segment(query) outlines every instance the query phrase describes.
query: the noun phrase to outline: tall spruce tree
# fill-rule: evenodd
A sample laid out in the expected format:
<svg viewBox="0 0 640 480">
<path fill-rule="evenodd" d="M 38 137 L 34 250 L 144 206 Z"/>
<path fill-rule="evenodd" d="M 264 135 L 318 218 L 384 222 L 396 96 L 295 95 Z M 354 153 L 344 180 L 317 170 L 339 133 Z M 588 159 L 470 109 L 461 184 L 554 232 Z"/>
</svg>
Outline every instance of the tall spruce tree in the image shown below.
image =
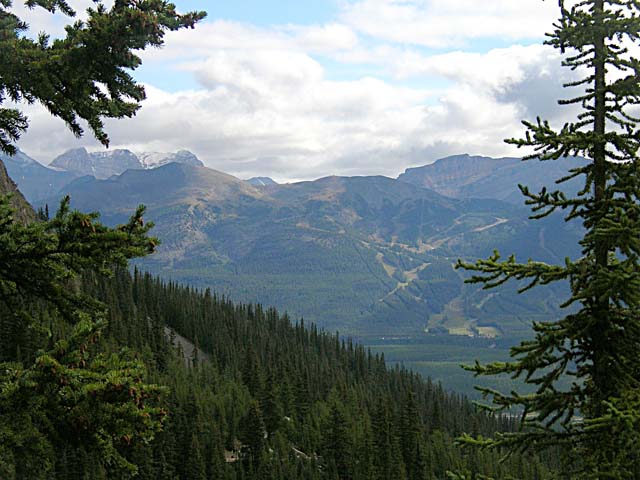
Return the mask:
<svg viewBox="0 0 640 480">
<path fill-rule="evenodd" d="M 52 220 L 24 225 L 14 220 L 8 198 L 0 195 L 0 324 L 11 336 L 12 343 L 3 342 L 0 346 L 0 452 L 0 470 L 5 478 L 48 478 L 55 463 L 54 447 L 76 449 L 96 459 L 96 464 L 120 475 L 137 472 L 137 467 L 126 459 L 124 452 L 132 443 L 149 441 L 160 428 L 166 412 L 157 405 L 162 388 L 144 383 L 146 374 L 144 366 L 125 352 L 110 354 L 101 351 L 96 345 L 106 323 L 105 305 L 81 291 L 79 279 L 85 269 L 109 275 L 113 265 L 125 266 L 128 259 L 152 252 L 158 240 L 146 236 L 151 224 L 144 225 L 141 207 L 127 224 L 114 228 L 105 227 L 96 221 L 97 215 L 69 211 L 67 197 Z M 52 324 L 71 332 L 59 340 L 52 330 Z M 40 321 L 39 312 L 48 312 L 52 321 L 48 324 Z"/>
<path fill-rule="evenodd" d="M 97 223 L 96 216 L 69 211 L 67 198 L 53 219 L 25 225 L 16 216 L 6 196 L 0 196 L 0 330 L 4 333 L 0 348 L 0 461 L 1 478 L 49 478 L 57 461 L 55 451 L 69 445 L 69 451 L 85 452 L 94 469 L 123 477 L 138 470 L 123 454 L 132 443 L 148 441 L 160 427 L 165 412 L 155 404 L 161 389 L 145 383 L 145 365 L 127 355 L 101 353 L 97 340 L 106 323 L 104 305 L 81 292 L 79 276 L 85 270 L 109 274 L 113 265 L 125 266 L 128 259 L 152 252 L 158 241 L 147 236 L 148 227 L 142 221 L 143 208 L 139 209 L 128 224 L 112 229 Z M 133 117 L 145 96 L 143 87 L 135 82 L 130 72 L 142 63 L 135 51 L 162 45 L 165 31 L 194 26 L 205 14 L 200 11 L 179 15 L 172 4 L 164 0 L 116 0 L 109 9 L 97 1 L 84 21 L 77 21 L 65 28 L 65 36 L 51 41 L 46 32 L 30 38 L 27 23 L 12 12 L 12 0 L 0 0 L 0 152 L 15 153 L 15 143 L 28 127 L 28 118 L 14 106 L 5 107 L 6 101 L 40 103 L 54 116 L 62 119 L 76 136 L 83 135 L 82 120 L 103 145 L 110 143 L 103 124 L 105 118 Z M 24 5 L 72 17 L 76 14 L 65 0 L 26 0 Z M 52 324 L 68 332 L 60 340 L 50 329 Z M 42 316 L 53 319 L 43 323 Z"/>
<path fill-rule="evenodd" d="M 492 448 L 505 447 L 511 452 L 559 445 L 567 455 L 566 469 L 573 478 L 640 478 L 640 364 L 637 359 L 640 348 L 640 162 L 637 157 L 640 140 L 637 111 L 640 100 L 640 63 L 629 51 L 640 38 L 640 3 L 636 0 L 595 0 L 569 1 L 559 0 L 560 18 L 546 43 L 565 53 L 563 65 L 584 76 L 564 86 L 582 88 L 582 92 L 572 99 L 559 101 L 561 105 L 580 105 L 583 109 L 575 121 L 555 130 L 547 121 L 523 122 L 527 129 L 525 138 L 506 141 L 519 147 L 533 147 L 535 153 L 526 158 L 560 162 L 567 155 L 580 155 L 587 159 L 584 165 L 569 171 L 558 183 L 577 177 L 584 179 L 584 188 L 573 198 L 559 190 L 534 192 L 520 186 L 535 220 L 560 209 L 566 211 L 566 220 L 581 221 L 586 233 L 581 241 L 582 255 L 578 260 L 567 259 L 563 265 L 551 265 L 531 260 L 519 264 L 513 256 L 503 259 L 497 251 L 490 258 L 470 264 L 459 260 L 458 266 L 476 272 L 468 281 L 492 288 L 512 279 L 524 281 L 523 292 L 540 284 L 563 281 L 571 286 L 571 296 L 562 307 L 572 307 L 562 320 L 534 324 L 535 338 L 511 349 L 511 362 L 476 365 L 470 369 L 479 375 L 512 374 L 535 386 L 535 394 L 502 393 L 489 389 L 481 389 L 493 399 L 490 408 L 501 410 L 517 408 L 522 411 L 522 430 L 488 439 L 464 437 L 463 442 Z M 570 387 L 564 389 L 559 382 L 569 378 Z"/>
<path fill-rule="evenodd" d="M 140 108 L 140 103 L 145 97 L 144 88 L 134 80 L 130 73 L 142 63 L 135 52 L 150 46 L 162 46 L 165 32 L 193 26 L 205 16 L 205 12 L 193 12 L 182 15 L 177 13 L 174 5 L 164 0 L 116 0 L 110 9 L 99 2 L 89 10 L 86 21 L 77 21 L 66 27 L 66 36 L 52 41 L 46 33 L 39 34 L 37 40 L 25 35 L 29 24 L 11 12 L 12 0 L 0 0 L 0 151 L 8 153 L 15 153 L 14 143 L 28 127 L 28 118 L 17 109 L 1 107 L 6 100 L 31 103 L 39 102 L 54 116 L 61 118 L 76 136 L 84 134 L 79 120 L 84 120 L 94 135 L 103 145 L 108 146 L 109 140 L 104 128 L 103 119 L 130 117 Z M 73 18 L 75 13 L 66 0 L 26 0 L 24 4 L 31 9 L 42 8 L 52 13 L 59 12 Z"/>
</svg>

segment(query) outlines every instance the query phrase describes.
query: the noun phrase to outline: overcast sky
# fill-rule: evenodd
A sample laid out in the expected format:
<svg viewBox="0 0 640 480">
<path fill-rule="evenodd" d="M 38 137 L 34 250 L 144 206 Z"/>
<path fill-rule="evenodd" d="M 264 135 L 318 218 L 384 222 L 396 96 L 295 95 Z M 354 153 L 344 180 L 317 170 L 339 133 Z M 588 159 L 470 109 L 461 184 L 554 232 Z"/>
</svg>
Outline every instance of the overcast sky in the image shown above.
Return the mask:
<svg viewBox="0 0 640 480">
<path fill-rule="evenodd" d="M 556 1 L 529 0 L 286 0 L 177 1 L 180 10 L 205 9 L 209 17 L 194 29 L 167 34 L 165 48 L 142 52 L 143 65 L 134 75 L 146 85 L 148 98 L 135 119 L 108 122 L 112 148 L 128 148 L 134 151 L 173 151 L 184 148 L 195 152 L 206 165 L 244 178 L 264 174 L 282 182 L 330 175 L 397 175 L 408 167 L 426 164 L 447 155 L 465 153 L 498 156 L 522 154 L 504 143 L 502 139 L 524 133 L 520 121 L 541 115 L 558 124 L 570 113 L 556 105 L 556 99 L 567 96 L 560 86 L 568 78 L 556 51 L 541 44 L 559 13 Z M 84 146 L 91 150 L 101 149 L 90 135 L 78 140 L 66 130 L 62 122 L 52 118 L 40 107 L 27 107 L 31 127 L 18 147 L 45 164 L 68 148 Z M 34 30 L 61 31 L 61 20 L 42 11 L 22 13 Z M 80 12 L 90 3 L 86 0 L 70 1 Z"/>
</svg>

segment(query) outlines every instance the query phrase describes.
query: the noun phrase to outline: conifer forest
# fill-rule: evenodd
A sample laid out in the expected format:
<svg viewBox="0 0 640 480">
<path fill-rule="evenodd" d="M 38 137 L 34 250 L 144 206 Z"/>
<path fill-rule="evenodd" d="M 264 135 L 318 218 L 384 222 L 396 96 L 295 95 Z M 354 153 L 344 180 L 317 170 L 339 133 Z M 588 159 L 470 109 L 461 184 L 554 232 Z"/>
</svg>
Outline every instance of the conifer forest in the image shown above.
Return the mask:
<svg viewBox="0 0 640 480">
<path fill-rule="evenodd" d="M 149 49 L 160 55 L 190 29 L 208 39 L 250 31 L 250 47 L 238 57 L 266 42 L 291 97 L 298 95 L 292 84 L 311 69 L 311 81 L 326 81 L 310 60 L 295 64 L 302 49 L 317 45 L 328 31 L 332 42 L 357 43 L 336 23 L 302 36 L 300 27 L 280 20 L 278 34 L 268 39 L 246 21 L 212 21 L 219 2 L 202 2 L 207 11 L 182 12 L 166 0 L 0 0 L 0 480 L 640 480 L 640 0 L 541 0 L 537 9 L 552 8 L 556 21 L 546 26 L 545 54 L 561 64 L 564 96 L 554 100 L 567 113 L 559 125 L 543 117 L 550 109 L 534 102 L 540 116 L 523 120 L 524 132 L 505 141 L 524 160 L 451 157 L 419 168 L 408 168 L 398 179 L 359 175 L 357 160 L 346 154 L 348 175 L 299 182 L 293 173 L 282 185 L 264 176 L 245 181 L 209 168 L 215 162 L 182 149 L 172 154 L 74 150 L 55 159 L 47 168 L 24 154 L 44 117 L 57 119 L 77 142 L 92 137 L 101 150 L 119 142 L 119 122 L 130 121 L 171 93 L 152 86 L 144 75 L 159 76 Z M 447 2 L 342 1 L 340 21 L 369 39 L 411 35 L 412 11 L 422 5 L 430 15 Z M 418 372 L 402 363 L 402 354 L 480 350 L 487 356 L 459 367 L 481 383 L 476 401 L 429 376 L 440 357 Z M 234 97 L 238 92 L 221 81 L 234 50 L 206 60 L 219 77 L 197 77 L 203 86 L 210 82 L 216 95 Z M 237 60 L 252 94 L 234 104 L 246 109 L 262 93 L 247 56 Z M 63 27 L 46 23 L 51 32 L 34 32 L 31 23 L 47 15 L 66 20 Z M 390 22 L 358 24 L 357 15 L 382 11 Z M 298 35 L 291 65 L 281 58 L 286 37 Z M 266 121 L 252 113 L 260 145 L 267 150 Z M 487 0 L 489 14 L 525 7 Z M 294 141 L 295 134 L 276 134 L 291 141 L 281 152 L 309 152 Z M 416 61 L 425 50 L 443 48 L 426 40 L 407 57 Z M 218 97 L 200 107 L 231 113 Z M 211 133 L 222 144 L 232 136 L 232 119 L 224 133 Z M 480 7 L 454 0 L 457 14 Z M 402 8 L 401 31 L 393 30 L 395 8 Z M 391 341 L 400 360 L 390 361 L 384 347 Z M 516 186 L 523 200 L 516 206 L 511 199 Z M 318 142 L 328 155 L 334 139 Z M 51 136 L 47 149 L 65 142 Z M 374 51 L 392 63 L 386 48 Z M 186 137 L 197 122 L 182 125 Z M 268 152 L 254 162 L 273 162 Z M 312 311 L 315 322 L 295 312 Z M 148 59 L 153 68 L 135 73 Z"/>
</svg>

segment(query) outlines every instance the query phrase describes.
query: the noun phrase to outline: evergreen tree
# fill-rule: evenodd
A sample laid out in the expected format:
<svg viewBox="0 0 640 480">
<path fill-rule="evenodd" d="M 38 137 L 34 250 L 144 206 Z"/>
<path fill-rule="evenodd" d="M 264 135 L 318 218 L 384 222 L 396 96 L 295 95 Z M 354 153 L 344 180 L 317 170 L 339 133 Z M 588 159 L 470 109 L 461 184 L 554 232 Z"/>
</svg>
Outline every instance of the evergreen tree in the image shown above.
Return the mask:
<svg viewBox="0 0 640 480">
<path fill-rule="evenodd" d="M 226 470 L 225 465 L 224 452 L 222 439 L 218 431 L 214 431 L 212 434 L 212 438 L 208 445 L 209 445 L 206 455 L 206 478 L 211 479 L 223 479 Z"/>
<path fill-rule="evenodd" d="M 122 449 L 139 440 L 148 441 L 159 428 L 165 411 L 152 406 L 160 393 L 157 387 L 143 383 L 146 372 L 141 362 L 131 360 L 128 354 L 100 354 L 97 340 L 107 324 L 104 305 L 80 291 L 79 273 L 87 270 L 110 275 L 112 265 L 126 265 L 126 260 L 152 252 L 158 240 L 146 237 L 150 225 L 144 227 L 141 207 L 127 224 L 111 230 L 96 221 L 97 215 L 69 211 L 67 198 L 63 201 L 57 215 L 49 221 L 48 208 L 29 217 L 40 221 L 25 225 L 15 222 L 7 197 L 0 198 L 0 332 L 7 334 L 0 343 L 0 361 L 9 360 L 0 367 L 0 448 L 3 458 L 0 467 L 8 477 L 31 478 L 47 477 L 57 463 L 52 446 L 76 445 L 88 457 L 77 464 L 86 473 L 68 473 L 76 478 L 95 477 L 102 466 L 135 473 L 137 468 L 124 457 Z M 61 118 L 76 136 L 82 135 L 81 120 L 85 121 L 97 139 L 106 147 L 109 143 L 102 120 L 134 116 L 145 96 L 143 87 L 128 73 L 142 63 L 134 51 L 162 45 L 165 32 L 193 26 L 205 13 L 177 14 L 173 4 L 160 0 L 143 1 L 117 1 L 109 9 L 99 2 L 89 10 L 87 21 L 78 21 L 66 27 L 64 37 L 51 41 L 47 33 L 40 33 L 36 40 L 24 35 L 28 25 L 11 11 L 12 0 L 1 0 L 0 5 L 0 152 L 15 153 L 14 143 L 28 127 L 28 119 L 16 108 L 1 108 L 4 101 L 42 103 L 52 115 Z M 65 0 L 27 0 L 24 5 L 72 17 L 76 14 Z M 44 314 L 69 335 L 53 343 L 57 336 L 42 319 Z M 66 455 L 60 468 L 68 470 L 74 463 Z"/>
<path fill-rule="evenodd" d="M 323 443 L 322 455 L 324 459 L 329 473 L 341 480 L 348 480 L 352 478 L 352 466 L 351 462 L 352 448 L 347 428 L 347 421 L 344 413 L 339 405 L 334 403 L 331 408 L 324 431 L 325 433 Z"/>
<path fill-rule="evenodd" d="M 135 82 L 129 71 L 141 65 L 141 59 L 133 52 L 151 46 L 162 46 L 165 32 L 193 26 L 205 16 L 204 12 L 194 12 L 183 15 L 177 14 L 174 5 L 162 0 L 140 1 L 116 1 L 109 10 L 101 3 L 88 10 L 87 21 L 78 21 L 66 27 L 66 36 L 51 42 L 47 33 L 41 33 L 36 40 L 24 36 L 28 24 L 11 12 L 12 0 L 3 0 L 0 4 L 0 106 L 7 100 L 33 103 L 37 101 L 44 105 L 51 114 L 62 119 L 76 136 L 83 134 L 79 119 L 85 121 L 97 139 L 106 146 L 110 143 L 103 124 L 103 118 L 120 118 L 133 116 L 146 96 L 143 87 Z M 16 108 L 0 108 L 0 152 L 15 153 L 14 143 L 28 127 L 28 119 Z M 71 18 L 76 15 L 66 0 L 26 0 L 25 4 L 31 8 L 42 8 L 52 13 L 59 12 Z"/>
<path fill-rule="evenodd" d="M 157 240 L 146 236 L 150 226 L 142 221 L 143 207 L 126 224 L 112 229 L 98 223 L 95 215 L 69 211 L 67 198 L 53 220 L 25 225 L 14 222 L 8 199 L 0 196 L 0 313 L 5 323 L 15 322 L 26 331 L 44 328 L 35 314 L 34 305 L 50 310 L 68 322 L 69 335 L 37 353 L 30 347 L 30 342 L 3 347 L 2 358 L 13 357 L 14 361 L 0 364 L 0 432 L 3 448 L 15 464 L 17 478 L 29 478 L 27 472 L 36 472 L 44 477 L 53 469 L 55 461 L 51 446 L 77 445 L 105 467 L 135 472 L 137 468 L 124 457 L 123 450 L 139 440 L 148 441 L 160 427 L 164 412 L 157 404 L 161 388 L 144 383 L 145 369 L 143 363 L 131 359 L 127 352 L 108 354 L 100 353 L 96 346 L 105 325 L 104 304 L 82 293 L 76 282 L 84 268 L 109 274 L 113 264 L 125 265 L 128 259 L 154 251 Z M 19 355 L 21 345 L 24 355 Z"/>
<path fill-rule="evenodd" d="M 506 447 L 511 451 L 537 450 L 560 444 L 568 454 L 567 470 L 576 478 L 637 478 L 640 460 L 637 447 L 640 440 L 640 372 L 637 357 L 640 346 L 640 162 L 637 157 L 640 134 L 633 111 L 640 102 L 640 62 L 630 54 L 628 47 L 640 38 L 640 3 L 634 0 L 589 0 L 570 2 L 560 0 L 561 16 L 547 43 L 567 54 L 562 64 L 586 75 L 565 86 L 585 88 L 578 96 L 560 104 L 580 104 L 584 110 L 575 121 L 555 131 L 546 121 L 524 122 L 528 130 L 524 139 L 507 141 L 521 147 L 534 147 L 535 153 L 529 157 L 547 161 L 561 161 L 567 155 L 583 155 L 587 160 L 584 165 L 570 171 L 557 183 L 578 177 L 584 178 L 584 188 L 571 198 L 561 191 L 543 190 L 537 193 L 521 188 L 534 212 L 532 218 L 541 218 L 559 209 L 567 209 L 567 220 L 580 220 L 585 230 L 581 258 L 557 266 L 534 261 L 519 264 L 512 255 L 504 261 L 496 251 L 489 259 L 470 264 L 459 261 L 459 266 L 478 272 L 469 280 L 490 288 L 512 279 L 527 281 L 521 292 L 540 284 L 565 281 L 571 286 L 571 296 L 563 306 L 573 308 L 562 320 L 534 324 L 535 338 L 512 349 L 512 361 L 471 368 L 480 376 L 506 373 L 523 378 L 537 389 L 533 395 L 505 394 L 486 389 L 496 409 L 522 408 L 523 430 L 487 440 L 464 438 L 466 442 L 495 448 Z M 569 378 L 571 386 L 563 389 L 558 381 Z"/>
<path fill-rule="evenodd" d="M 420 480 L 423 478 L 424 466 L 420 464 L 423 460 L 421 456 L 420 445 L 420 440 L 421 436 L 420 427 L 421 422 L 417 421 L 419 416 L 413 392 L 409 392 L 401 410 L 400 427 L 400 443 L 403 459 L 407 472 L 407 478 L 410 480 Z"/>
<path fill-rule="evenodd" d="M 191 480 L 207 480 L 204 456 L 203 458 L 202 448 L 198 439 L 197 435 L 192 435 L 191 441 L 189 445 L 189 453 L 185 458 L 185 473 L 184 478 Z"/>
<path fill-rule="evenodd" d="M 390 480 L 399 478 L 399 465 L 400 455 L 396 455 L 398 449 L 393 422 L 391 405 L 388 399 L 380 399 L 373 415 L 373 430 L 375 451 L 374 462 L 375 478 L 381 480 Z"/>
<path fill-rule="evenodd" d="M 256 353 L 253 346 L 249 345 L 243 364 L 242 377 L 243 381 L 253 396 L 257 397 L 261 396 L 263 388 L 263 381 L 261 375 L 261 370 Z"/>
<path fill-rule="evenodd" d="M 240 432 L 240 439 L 243 443 L 243 450 L 248 470 L 256 471 L 260 463 L 265 443 L 265 436 L 266 432 L 260 409 L 258 402 L 254 400 L 250 405 L 247 414 L 243 417 L 239 428 Z"/>
<path fill-rule="evenodd" d="M 282 422 L 283 416 L 283 410 L 279 402 L 273 378 L 269 376 L 264 392 L 260 401 L 260 406 L 263 413 L 264 420 L 267 433 L 271 435 L 278 430 Z"/>
</svg>

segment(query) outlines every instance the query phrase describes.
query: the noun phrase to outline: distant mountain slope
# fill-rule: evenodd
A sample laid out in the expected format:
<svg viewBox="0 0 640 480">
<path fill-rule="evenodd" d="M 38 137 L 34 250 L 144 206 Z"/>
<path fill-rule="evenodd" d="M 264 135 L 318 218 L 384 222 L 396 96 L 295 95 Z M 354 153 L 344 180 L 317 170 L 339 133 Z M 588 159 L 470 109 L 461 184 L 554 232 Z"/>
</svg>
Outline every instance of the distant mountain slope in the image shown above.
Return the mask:
<svg viewBox="0 0 640 480">
<path fill-rule="evenodd" d="M 228 174 L 204 167 L 197 167 L 185 164 L 171 163 L 154 169 L 146 170 L 129 170 L 118 176 L 102 180 L 83 178 L 73 182 L 63 189 L 63 193 L 73 192 L 75 201 L 84 208 L 99 209 L 112 214 L 131 210 L 131 206 L 135 206 L 142 202 L 151 206 L 160 204 L 168 206 L 178 203 L 193 205 L 200 203 L 231 202 L 242 196 L 259 198 L 263 194 L 244 182 Z"/>
<path fill-rule="evenodd" d="M 9 174 L 19 187 L 21 191 L 30 202 L 34 203 L 45 198 L 49 198 L 55 195 L 60 189 L 78 176 L 77 174 L 70 172 L 54 170 L 46 167 L 30 157 L 23 152 L 19 151 L 13 157 L 5 154 L 0 154 L 0 158 L 4 163 Z"/>
<path fill-rule="evenodd" d="M 488 255 L 496 245 L 504 251 L 555 263 L 574 253 L 577 235 L 558 216 L 538 223 L 527 221 L 527 210 L 496 200 L 461 200 L 445 197 L 431 190 L 386 177 L 327 177 L 316 181 L 256 188 L 234 177 L 204 167 L 170 164 L 151 170 L 131 170 L 107 180 L 77 179 L 62 190 L 71 195 L 73 205 L 84 210 L 100 210 L 108 223 L 121 222 L 140 202 L 148 205 L 148 219 L 157 223 L 154 233 L 164 241 L 158 253 L 144 262 L 152 271 L 199 286 L 210 286 L 241 301 L 257 301 L 276 306 L 341 332 L 376 335 L 419 332 L 425 329 L 468 335 L 518 334 L 528 329 L 531 320 L 551 317 L 560 292 L 541 289 L 525 299 L 515 294 L 513 287 L 490 293 L 462 284 L 462 274 L 451 268 L 457 257 L 474 258 Z"/>
<path fill-rule="evenodd" d="M 128 169 L 138 170 L 155 168 L 172 162 L 202 167 L 203 163 L 191 152 L 184 150 L 172 153 L 142 153 L 139 157 L 127 150 L 118 150 L 90 153 L 84 148 L 70 150 L 59 156 L 47 167 L 20 151 L 14 156 L 0 154 L 0 158 L 4 163 L 9 174 L 29 202 L 33 204 L 42 204 L 45 199 L 52 205 L 57 205 L 62 195 L 61 190 L 72 181 L 77 180 L 82 183 L 86 181 L 83 177 L 93 177 L 104 179 L 124 173 Z"/>
<path fill-rule="evenodd" d="M 498 159 L 480 156 L 458 155 L 441 159 L 431 164 L 420 167 L 407 169 L 397 179 L 416 185 L 432 189 L 444 195 L 456 198 L 492 198 L 522 205 L 523 199 L 518 184 L 529 186 L 530 190 L 536 192 L 544 186 L 554 190 L 556 180 L 565 176 L 568 170 L 581 164 L 581 158 L 568 158 L 552 161 L 529 160 L 524 162 L 518 158 L 502 158 Z M 572 181 L 562 185 L 562 190 L 576 192 L 579 187 L 578 182 Z"/>
</svg>

